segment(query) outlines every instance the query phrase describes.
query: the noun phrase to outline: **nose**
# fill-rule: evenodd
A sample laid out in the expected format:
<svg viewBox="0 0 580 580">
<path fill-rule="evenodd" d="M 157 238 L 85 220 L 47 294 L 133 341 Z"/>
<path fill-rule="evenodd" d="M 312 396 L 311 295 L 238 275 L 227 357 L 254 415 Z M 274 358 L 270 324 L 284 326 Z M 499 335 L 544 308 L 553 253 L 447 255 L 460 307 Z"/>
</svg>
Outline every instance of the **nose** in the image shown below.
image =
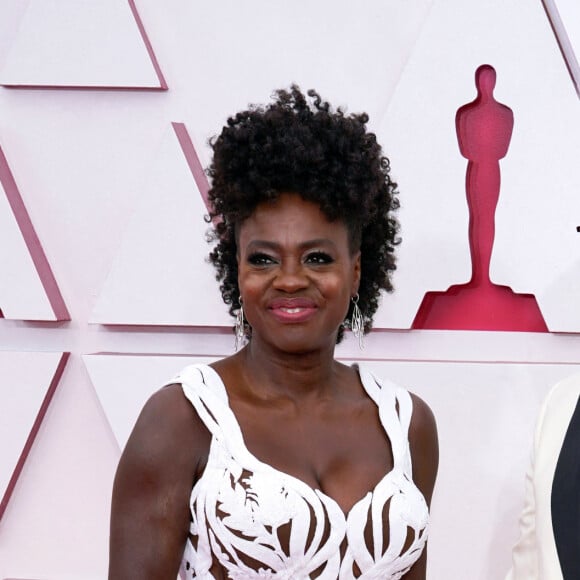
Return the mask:
<svg viewBox="0 0 580 580">
<path fill-rule="evenodd" d="M 288 293 L 293 293 L 303 289 L 308 286 L 309 282 L 304 266 L 299 261 L 291 260 L 282 260 L 281 264 L 276 273 L 273 283 L 273 287 L 278 290 Z"/>
</svg>

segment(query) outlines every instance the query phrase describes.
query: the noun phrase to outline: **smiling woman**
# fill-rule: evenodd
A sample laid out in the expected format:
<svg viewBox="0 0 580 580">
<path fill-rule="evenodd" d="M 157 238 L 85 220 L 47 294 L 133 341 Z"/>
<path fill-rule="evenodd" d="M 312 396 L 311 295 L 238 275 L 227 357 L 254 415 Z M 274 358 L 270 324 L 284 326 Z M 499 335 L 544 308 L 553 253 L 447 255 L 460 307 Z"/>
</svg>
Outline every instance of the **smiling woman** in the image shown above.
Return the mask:
<svg viewBox="0 0 580 580">
<path fill-rule="evenodd" d="M 261 343 L 260 349 L 275 346 L 285 351 L 310 352 L 313 347 L 336 343 L 336 332 L 345 319 L 351 297 L 357 293 L 360 280 L 360 251 L 353 252 L 349 247 L 347 226 L 341 221 L 330 222 L 316 204 L 301 198 L 299 194 L 282 193 L 275 200 L 261 203 L 240 226 L 238 238 L 238 284 L 246 318 L 253 337 L 253 347 Z"/>
<path fill-rule="evenodd" d="M 334 359 L 334 349 L 347 327 L 361 334 L 369 331 L 381 290 L 390 291 L 397 232 L 395 186 L 389 177 L 389 165 L 373 135 L 366 130 L 367 116 L 334 111 L 313 91 L 306 96 L 296 87 L 280 92 L 268 107 L 253 107 L 232 117 L 213 144 L 211 204 L 216 245 L 210 256 L 217 269 L 223 297 L 236 319 L 236 336 L 247 339 L 244 348 L 215 364 L 189 366 L 146 403 L 121 458 L 115 482 L 111 523 L 110 580 L 174 578 L 180 569 L 184 578 L 238 578 L 412 580 L 425 579 L 429 508 L 438 465 L 437 433 L 433 417 L 426 403 L 393 383 L 376 378 L 362 367 L 343 365 Z"/>
</svg>

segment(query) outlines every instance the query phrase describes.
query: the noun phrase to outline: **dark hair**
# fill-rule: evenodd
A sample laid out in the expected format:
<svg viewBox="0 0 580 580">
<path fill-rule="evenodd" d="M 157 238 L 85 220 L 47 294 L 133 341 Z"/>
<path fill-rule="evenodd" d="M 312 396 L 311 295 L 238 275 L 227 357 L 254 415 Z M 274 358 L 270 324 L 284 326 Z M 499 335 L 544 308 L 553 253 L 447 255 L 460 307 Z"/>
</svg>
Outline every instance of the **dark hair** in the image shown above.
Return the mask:
<svg viewBox="0 0 580 580">
<path fill-rule="evenodd" d="M 208 170 L 212 185 L 208 195 L 212 210 L 209 217 L 215 222 L 211 239 L 218 242 L 208 257 L 215 267 L 223 298 L 233 316 L 240 306 L 239 300 L 236 228 L 263 202 L 275 199 L 281 192 L 297 192 L 303 199 L 317 203 L 330 221 L 341 220 L 348 226 L 351 251 L 361 250 L 361 277 L 359 289 L 359 305 L 365 322 L 365 333 L 370 330 L 381 290 L 392 291 L 391 274 L 395 267 L 394 247 L 398 242 L 398 223 L 393 214 L 398 207 L 397 187 L 389 175 L 390 165 L 373 133 L 367 131 L 368 114 L 347 114 L 340 108 L 334 110 L 312 89 L 305 96 L 295 84 L 288 90 L 276 90 L 273 102 L 266 106 L 253 105 L 229 118 L 220 135 L 210 141 L 213 152 L 213 160 Z M 344 328 L 342 324 L 337 341 L 342 339 Z M 347 318 L 351 317 L 352 303 Z"/>
</svg>

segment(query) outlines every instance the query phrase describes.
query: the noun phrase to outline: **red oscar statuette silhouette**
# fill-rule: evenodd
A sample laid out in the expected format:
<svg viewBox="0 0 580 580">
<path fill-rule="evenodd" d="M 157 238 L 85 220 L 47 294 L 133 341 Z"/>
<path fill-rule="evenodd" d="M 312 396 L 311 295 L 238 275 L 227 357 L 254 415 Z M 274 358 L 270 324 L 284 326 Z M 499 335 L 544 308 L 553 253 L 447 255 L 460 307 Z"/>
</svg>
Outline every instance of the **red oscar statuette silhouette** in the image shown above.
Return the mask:
<svg viewBox="0 0 580 580">
<path fill-rule="evenodd" d="M 429 292 L 425 295 L 411 328 L 436 329 L 489 330 L 547 332 L 547 328 L 534 296 L 530 294 L 516 294 L 507 286 L 498 285 L 491 282 L 489 272 L 495 229 L 495 213 L 500 191 L 500 169 L 499 160 L 506 156 L 514 124 L 512 111 L 507 106 L 497 102 L 493 95 L 496 78 L 496 71 L 490 65 L 481 65 L 474 76 L 478 95 L 474 101 L 461 107 L 456 113 L 456 129 L 460 152 L 468 161 L 466 176 L 466 192 L 470 216 L 469 229 L 469 238 L 472 266 L 472 276 L 469 283 L 454 285 L 444 292 Z"/>
</svg>

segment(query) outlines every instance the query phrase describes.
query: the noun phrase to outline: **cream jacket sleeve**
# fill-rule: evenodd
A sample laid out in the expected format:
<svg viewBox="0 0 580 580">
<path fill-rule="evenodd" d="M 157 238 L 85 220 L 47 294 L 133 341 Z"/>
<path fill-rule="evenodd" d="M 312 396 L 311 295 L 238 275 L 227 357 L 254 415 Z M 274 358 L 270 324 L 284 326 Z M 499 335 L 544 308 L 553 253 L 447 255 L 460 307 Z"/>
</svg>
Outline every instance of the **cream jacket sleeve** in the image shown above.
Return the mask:
<svg viewBox="0 0 580 580">
<path fill-rule="evenodd" d="M 526 475 L 524 507 L 520 519 L 520 537 L 512 552 L 512 567 L 505 580 L 563 580 L 552 528 L 551 501 L 552 483 L 561 448 L 580 393 L 580 375 L 574 375 L 555 385 L 548 394 L 541 408 L 536 427 L 531 463 Z"/>
<path fill-rule="evenodd" d="M 536 532 L 536 507 L 534 482 L 535 447 L 536 447 L 543 416 L 544 406 L 537 423 L 534 440 L 534 448 L 531 456 L 530 465 L 526 473 L 525 482 L 525 491 L 524 504 L 519 523 L 520 537 L 512 552 L 512 566 L 505 580 L 539 580 L 539 573 Z"/>
</svg>

